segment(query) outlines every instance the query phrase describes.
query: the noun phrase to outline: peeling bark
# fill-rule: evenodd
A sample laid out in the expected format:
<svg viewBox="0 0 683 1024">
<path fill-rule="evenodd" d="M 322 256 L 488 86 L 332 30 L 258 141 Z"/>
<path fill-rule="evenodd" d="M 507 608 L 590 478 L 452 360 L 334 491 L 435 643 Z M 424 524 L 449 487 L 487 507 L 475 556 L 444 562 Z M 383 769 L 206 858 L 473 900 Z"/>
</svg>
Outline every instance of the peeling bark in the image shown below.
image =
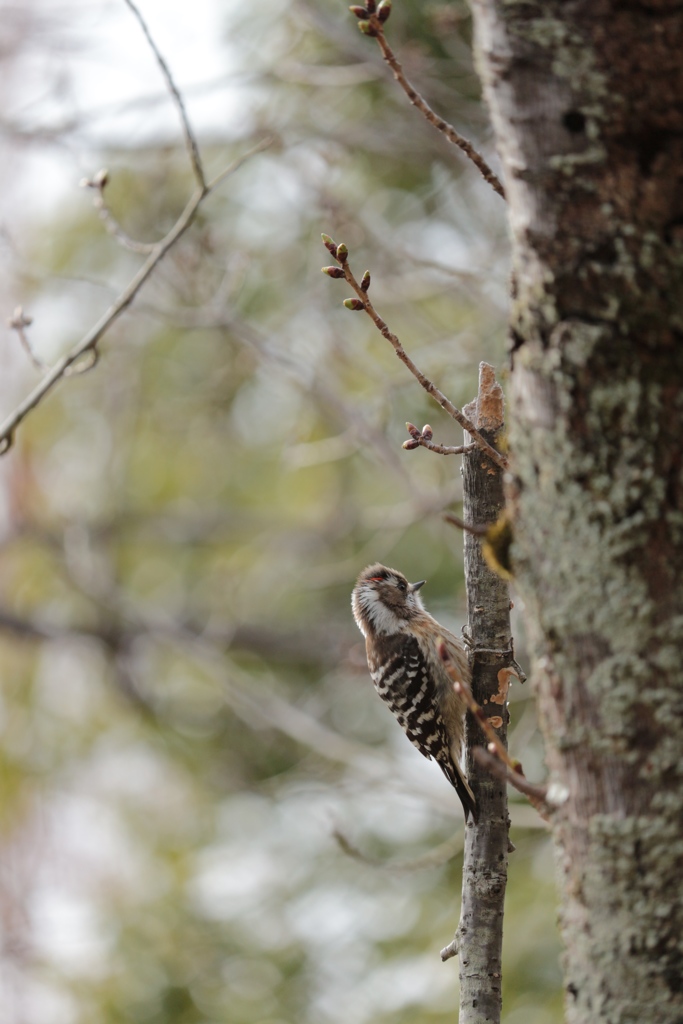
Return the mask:
<svg viewBox="0 0 683 1024">
<path fill-rule="evenodd" d="M 566 1014 L 569 1024 L 681 1024 L 683 1017 L 683 591 L 683 457 L 683 7 L 668 0 L 474 1 L 483 79 L 505 172 L 513 245 L 511 424 L 514 478 L 508 490 L 515 531 L 512 560 L 526 602 L 539 704 L 552 780 L 567 788 L 568 798 L 555 814 L 554 831 L 561 877 L 561 921 L 565 946 Z"/>
</svg>

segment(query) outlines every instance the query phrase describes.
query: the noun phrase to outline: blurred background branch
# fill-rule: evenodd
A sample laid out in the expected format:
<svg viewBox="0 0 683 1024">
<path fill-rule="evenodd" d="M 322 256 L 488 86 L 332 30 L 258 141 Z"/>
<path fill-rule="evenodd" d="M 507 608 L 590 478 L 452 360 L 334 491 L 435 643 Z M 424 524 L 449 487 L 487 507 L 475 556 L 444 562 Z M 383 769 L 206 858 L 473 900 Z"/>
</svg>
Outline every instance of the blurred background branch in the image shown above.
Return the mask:
<svg viewBox="0 0 683 1024">
<path fill-rule="evenodd" d="M 208 181 L 265 137 L 276 141 L 194 210 L 192 226 L 158 264 L 132 309 L 110 325 L 97 372 L 75 377 L 27 416 L 0 468 L 0 663 L 1 667 L 0 980 L 4 1024 L 252 1024 L 256 1021 L 305 1024 L 447 1024 L 458 980 L 437 959 L 460 883 L 462 834 L 449 785 L 399 734 L 372 690 L 348 602 L 361 565 L 380 559 L 422 580 L 429 609 L 457 631 L 465 618 L 460 536 L 440 516 L 463 496 L 453 460 L 402 452 L 405 420 L 431 424 L 443 447 L 460 445 L 459 429 L 421 393 L 366 317 L 351 317 L 320 275 L 320 231 L 329 230 L 373 269 L 373 298 L 423 371 L 460 406 L 472 395 L 479 359 L 500 363 L 504 346 L 508 250 L 502 205 L 470 168 L 453 162 L 450 144 L 411 110 L 343 4 L 325 1 L 170 4 L 139 0 L 138 7 L 183 99 Z M 2 139 L 9 158 L 1 161 L 0 286 L 7 320 L 18 303 L 31 312 L 30 347 L 38 361 L 57 366 L 139 272 L 140 255 L 112 242 L 78 182 L 107 167 L 106 209 L 126 239 L 166 238 L 197 184 L 173 101 L 159 89 L 159 69 L 124 3 L 28 0 L 3 6 Z M 512 796 L 513 857 L 506 1001 L 509 1024 L 555 1024 L 562 999 L 555 951 L 553 855 L 534 811 Z M 490 135 L 471 62 L 471 21 L 465 3 L 426 6 L 406 0 L 391 15 L 392 42 L 408 76 L 436 110 L 449 112 L 490 162 Z M 0 400 L 6 416 L 34 386 L 36 371 L 9 327 L 3 340 Z M 518 687 L 513 696 L 511 741 L 531 779 L 542 778 L 542 754 L 532 706 Z M 337 845 L 335 828 L 370 862 L 353 859 Z M 395 873 L 390 865 L 416 864 L 423 870 Z"/>
</svg>

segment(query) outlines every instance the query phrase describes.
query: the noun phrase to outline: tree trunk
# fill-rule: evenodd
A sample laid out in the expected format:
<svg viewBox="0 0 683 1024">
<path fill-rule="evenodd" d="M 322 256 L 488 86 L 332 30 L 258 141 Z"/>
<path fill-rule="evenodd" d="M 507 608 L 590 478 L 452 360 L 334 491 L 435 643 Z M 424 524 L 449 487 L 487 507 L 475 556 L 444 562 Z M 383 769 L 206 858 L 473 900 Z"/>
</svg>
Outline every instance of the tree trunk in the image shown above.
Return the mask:
<svg viewBox="0 0 683 1024">
<path fill-rule="evenodd" d="M 484 81 L 505 173 L 513 246 L 511 422 L 514 479 L 508 490 L 515 534 L 512 559 L 525 602 L 551 779 L 565 796 L 552 822 L 560 866 L 567 1019 L 572 1024 L 681 1024 L 683 1017 L 683 585 L 683 486 L 681 440 L 683 393 L 683 11 L 669 0 L 547 0 L 543 3 L 476 0 L 473 5 Z"/>
</svg>

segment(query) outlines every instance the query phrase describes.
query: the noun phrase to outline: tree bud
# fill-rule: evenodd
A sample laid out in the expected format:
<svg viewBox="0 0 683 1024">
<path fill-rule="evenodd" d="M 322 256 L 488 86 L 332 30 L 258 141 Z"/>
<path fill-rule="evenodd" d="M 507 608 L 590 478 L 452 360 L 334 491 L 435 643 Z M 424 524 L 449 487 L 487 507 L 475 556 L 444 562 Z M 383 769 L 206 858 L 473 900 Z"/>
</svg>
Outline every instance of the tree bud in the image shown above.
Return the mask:
<svg viewBox="0 0 683 1024">
<path fill-rule="evenodd" d="M 369 270 L 366 270 L 361 280 L 360 285 L 362 291 L 367 292 L 370 286 L 371 280 L 371 276 Z"/>
<path fill-rule="evenodd" d="M 356 298 L 348 298 L 342 303 L 346 308 L 353 311 L 359 311 L 365 309 L 364 303 L 360 299 Z"/>
<path fill-rule="evenodd" d="M 386 22 L 391 13 L 392 7 L 392 0 L 381 0 L 377 10 L 377 14 L 378 20 L 382 23 Z"/>
<path fill-rule="evenodd" d="M 418 428 L 413 424 L 409 422 L 406 422 L 406 428 L 407 430 L 415 441 L 419 441 L 421 438 L 421 434 Z"/>
<path fill-rule="evenodd" d="M 321 237 L 324 245 L 332 255 L 336 257 L 336 251 L 337 247 L 336 244 L 330 236 L 324 233 L 322 233 Z"/>
<path fill-rule="evenodd" d="M 344 278 L 344 273 L 342 269 L 338 267 L 330 266 L 325 267 L 321 268 L 322 273 L 325 274 L 331 278 L 335 279 Z"/>
<path fill-rule="evenodd" d="M 371 21 L 366 20 L 362 20 L 358 22 L 358 28 L 362 33 L 372 37 L 376 37 L 378 33 L 377 29 L 373 25 Z"/>
<path fill-rule="evenodd" d="M 14 311 L 13 316 L 8 321 L 8 326 L 15 329 L 22 329 L 29 326 L 33 323 L 33 318 L 25 313 L 22 306 L 17 306 Z"/>
<path fill-rule="evenodd" d="M 401 448 L 408 450 L 412 450 L 420 446 L 418 440 L 409 439 L 404 441 Z"/>
<path fill-rule="evenodd" d="M 433 437 L 433 431 L 430 425 L 426 424 L 422 430 L 422 438 L 426 441 L 431 441 Z"/>
<path fill-rule="evenodd" d="M 357 18 L 362 19 L 368 19 L 369 11 L 365 7 L 353 5 L 348 8 Z"/>
<path fill-rule="evenodd" d="M 344 243 L 340 243 L 336 248 L 335 256 L 338 261 L 343 264 L 347 261 L 348 255 L 348 248 Z"/>
</svg>

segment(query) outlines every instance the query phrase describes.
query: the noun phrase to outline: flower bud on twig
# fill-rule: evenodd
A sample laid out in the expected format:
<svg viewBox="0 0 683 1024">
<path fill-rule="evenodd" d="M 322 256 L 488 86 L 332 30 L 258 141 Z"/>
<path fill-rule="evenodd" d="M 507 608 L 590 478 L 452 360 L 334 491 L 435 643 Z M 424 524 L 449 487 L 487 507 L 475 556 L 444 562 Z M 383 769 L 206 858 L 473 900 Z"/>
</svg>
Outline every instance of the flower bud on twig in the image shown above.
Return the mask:
<svg viewBox="0 0 683 1024">
<path fill-rule="evenodd" d="M 24 313 L 23 307 L 17 306 L 14 311 L 13 315 L 8 321 L 8 326 L 14 329 L 20 329 L 29 326 L 33 323 L 33 318 L 30 316 Z"/>
<path fill-rule="evenodd" d="M 361 32 L 369 36 L 374 37 L 378 36 L 378 31 L 372 23 L 372 22 L 367 20 L 363 20 L 358 22 L 358 27 Z"/>
<path fill-rule="evenodd" d="M 415 449 L 420 446 L 418 440 L 408 439 L 402 443 L 402 448 L 407 450 L 411 450 Z"/>
<path fill-rule="evenodd" d="M 421 434 L 418 428 L 413 424 L 409 422 L 406 422 L 406 428 L 407 430 L 415 441 L 419 441 L 421 438 Z"/>
<path fill-rule="evenodd" d="M 359 311 L 365 309 L 364 303 L 360 299 L 356 298 L 348 298 L 344 300 L 343 305 L 348 309 L 354 311 Z"/>
<path fill-rule="evenodd" d="M 362 291 L 367 292 L 370 286 L 371 278 L 370 271 L 366 270 L 361 280 L 360 285 Z"/>
<path fill-rule="evenodd" d="M 327 266 L 321 268 L 322 273 L 325 274 L 331 278 L 335 279 L 344 278 L 344 273 L 342 269 L 338 267 L 331 266 Z"/>
<path fill-rule="evenodd" d="M 376 9 L 376 0 L 367 0 L 365 5 L 367 10 L 369 14 L 375 13 Z"/>
<path fill-rule="evenodd" d="M 336 257 L 336 253 L 337 245 L 329 235 L 322 233 L 321 237 L 324 245 L 332 255 Z"/>
<path fill-rule="evenodd" d="M 381 0 L 377 10 L 377 14 L 378 20 L 382 23 L 386 22 L 391 14 L 392 6 L 392 0 Z"/>
<path fill-rule="evenodd" d="M 336 258 L 341 264 L 345 263 L 348 257 L 348 248 L 344 243 L 340 243 L 336 248 L 336 252 L 335 254 Z"/>
<path fill-rule="evenodd" d="M 426 424 L 422 429 L 422 436 L 423 440 L 427 441 L 431 441 L 433 437 L 433 430 L 429 424 Z"/>
<path fill-rule="evenodd" d="M 360 6 L 356 5 L 349 6 L 349 9 L 357 18 L 362 19 L 367 19 L 369 12 L 365 7 Z"/>
</svg>

